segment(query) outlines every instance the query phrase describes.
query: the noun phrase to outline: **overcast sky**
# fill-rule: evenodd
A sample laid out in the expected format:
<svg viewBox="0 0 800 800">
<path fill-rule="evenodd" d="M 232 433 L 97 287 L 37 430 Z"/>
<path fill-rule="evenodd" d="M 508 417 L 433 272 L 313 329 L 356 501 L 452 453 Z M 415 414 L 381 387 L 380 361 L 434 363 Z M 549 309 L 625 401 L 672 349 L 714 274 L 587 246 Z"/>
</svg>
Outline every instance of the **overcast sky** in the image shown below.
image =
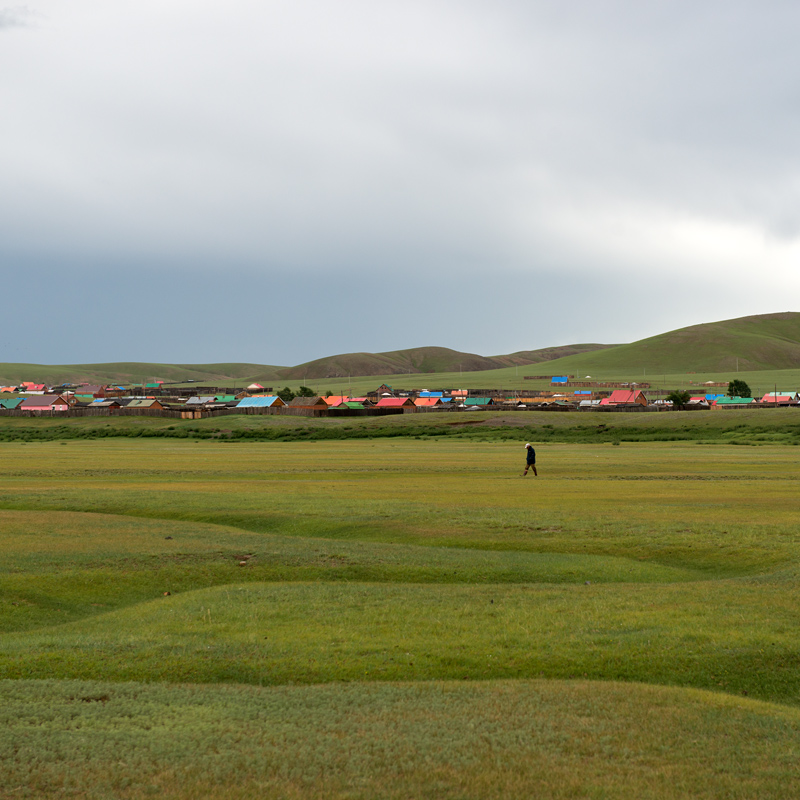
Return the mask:
<svg viewBox="0 0 800 800">
<path fill-rule="evenodd" d="M 288 365 L 336 353 L 438 345 L 489 355 L 575 342 L 625 342 L 696 323 L 800 308 L 800 4 L 793 2 L 643 0 L 290 0 L 39 0 L 0 2 L 0 262 L 3 330 L 0 360 L 57 364 L 127 360 L 174 362 L 244 361 Z"/>
</svg>

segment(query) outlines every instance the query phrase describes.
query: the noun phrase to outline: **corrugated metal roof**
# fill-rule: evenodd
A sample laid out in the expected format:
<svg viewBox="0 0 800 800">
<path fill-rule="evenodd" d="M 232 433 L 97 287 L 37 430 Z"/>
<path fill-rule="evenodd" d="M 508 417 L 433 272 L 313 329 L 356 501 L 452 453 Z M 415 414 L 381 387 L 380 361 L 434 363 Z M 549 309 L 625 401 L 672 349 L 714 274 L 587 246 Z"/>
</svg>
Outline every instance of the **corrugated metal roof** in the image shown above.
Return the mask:
<svg viewBox="0 0 800 800">
<path fill-rule="evenodd" d="M 277 406 L 284 405 L 278 396 L 257 396 L 242 399 L 237 405 L 236 408 L 259 407 L 270 407 L 277 403 Z"/>
</svg>

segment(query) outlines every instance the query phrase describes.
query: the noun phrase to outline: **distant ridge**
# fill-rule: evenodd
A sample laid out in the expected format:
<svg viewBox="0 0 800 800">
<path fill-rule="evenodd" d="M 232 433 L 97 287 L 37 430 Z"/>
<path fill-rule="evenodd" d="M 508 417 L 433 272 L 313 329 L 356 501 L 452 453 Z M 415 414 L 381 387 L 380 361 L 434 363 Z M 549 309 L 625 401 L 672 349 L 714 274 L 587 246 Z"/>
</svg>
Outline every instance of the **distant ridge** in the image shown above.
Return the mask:
<svg viewBox="0 0 800 800">
<path fill-rule="evenodd" d="M 56 384 L 64 382 L 111 383 L 131 384 L 160 380 L 170 382 L 194 381 L 211 385 L 242 385 L 254 381 L 273 386 L 281 382 L 379 375 L 471 372 L 542 364 L 542 372 L 552 374 L 621 374 L 641 371 L 648 374 L 697 372 L 722 373 L 800 368 L 800 312 L 782 312 L 693 325 L 624 345 L 575 344 L 487 357 L 440 347 L 424 347 L 380 353 L 350 353 L 318 359 L 295 367 L 285 367 L 244 363 L 200 364 L 174 364 L 129 362 L 56 366 L 0 363 L 0 385 L 11 385 L 27 380 Z"/>
<path fill-rule="evenodd" d="M 440 347 L 424 347 L 381 353 L 350 353 L 318 359 L 298 366 L 278 371 L 281 378 L 294 380 L 334 378 L 353 376 L 404 374 L 412 373 L 471 372 L 539 363 L 563 356 L 595 351 L 612 346 L 600 344 L 575 344 L 529 351 L 521 351 L 507 355 L 487 357 Z"/>
</svg>

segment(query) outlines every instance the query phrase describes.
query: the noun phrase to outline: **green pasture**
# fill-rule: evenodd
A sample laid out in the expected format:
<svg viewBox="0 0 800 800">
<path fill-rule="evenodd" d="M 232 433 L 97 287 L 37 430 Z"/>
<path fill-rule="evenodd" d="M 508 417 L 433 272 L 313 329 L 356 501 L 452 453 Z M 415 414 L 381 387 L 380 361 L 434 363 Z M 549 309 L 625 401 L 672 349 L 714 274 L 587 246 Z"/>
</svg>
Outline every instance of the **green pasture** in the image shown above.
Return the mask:
<svg viewBox="0 0 800 800">
<path fill-rule="evenodd" d="M 218 798 L 469 798 L 492 800 L 519 798 L 654 800 L 733 798 L 785 799 L 800 793 L 799 710 L 723 694 L 646 685 L 580 681 L 387 682 L 271 687 L 48 681 L 0 681 L 0 796 L 9 798 L 84 797 L 135 800 L 154 796 L 191 799 Z"/>
<path fill-rule="evenodd" d="M 537 414 L 522 426 L 517 415 L 486 415 L 449 433 L 438 415 L 345 421 L 239 417 L 202 421 L 216 435 L 255 426 L 286 426 L 287 440 L 122 437 L 3 441 L 0 486 L 0 797 L 205 797 L 314 797 L 788 797 L 800 790 L 800 534 L 798 454 L 795 410 L 760 412 L 624 415 Z M 353 432 L 384 431 L 375 438 L 303 441 L 301 430 L 332 430 L 334 424 Z M 540 477 L 521 477 L 527 439 L 536 444 Z M 113 420 L 155 431 L 164 420 Z M 669 422 L 688 434 L 668 442 Z M 65 424 L 42 419 L 44 431 Z"/>
</svg>

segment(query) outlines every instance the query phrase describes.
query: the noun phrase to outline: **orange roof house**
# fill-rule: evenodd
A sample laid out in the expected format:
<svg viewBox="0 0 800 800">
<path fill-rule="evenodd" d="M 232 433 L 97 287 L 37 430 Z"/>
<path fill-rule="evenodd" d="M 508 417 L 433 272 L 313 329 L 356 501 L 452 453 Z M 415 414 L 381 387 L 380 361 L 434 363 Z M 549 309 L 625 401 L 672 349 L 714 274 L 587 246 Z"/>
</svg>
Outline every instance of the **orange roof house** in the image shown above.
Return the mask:
<svg viewBox="0 0 800 800">
<path fill-rule="evenodd" d="M 414 402 L 409 398 L 400 398 L 386 397 L 379 400 L 376 405 L 377 408 L 415 408 Z"/>
<path fill-rule="evenodd" d="M 427 407 L 442 406 L 443 404 L 440 397 L 420 397 L 413 400 L 415 407 Z"/>
</svg>

